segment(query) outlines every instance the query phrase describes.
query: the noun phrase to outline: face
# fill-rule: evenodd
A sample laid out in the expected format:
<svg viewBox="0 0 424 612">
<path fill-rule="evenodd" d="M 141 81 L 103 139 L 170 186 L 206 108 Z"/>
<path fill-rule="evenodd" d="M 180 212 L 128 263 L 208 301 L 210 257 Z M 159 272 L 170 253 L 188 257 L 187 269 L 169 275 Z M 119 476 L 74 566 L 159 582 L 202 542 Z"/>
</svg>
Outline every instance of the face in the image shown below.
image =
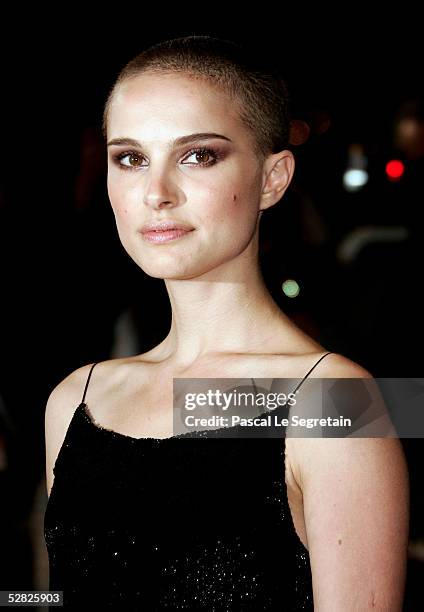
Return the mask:
<svg viewBox="0 0 424 612">
<path fill-rule="evenodd" d="M 115 93 L 109 110 L 107 131 L 108 147 L 108 192 L 120 239 L 129 256 L 150 276 L 167 279 L 189 279 L 206 274 L 242 254 L 251 243 L 256 230 L 262 182 L 262 165 L 255 152 L 252 134 L 240 121 L 235 104 L 212 86 L 182 75 L 154 74 L 145 73 L 123 83 Z M 172 240 L 150 241 L 140 232 L 144 224 L 167 220 L 181 223 L 193 229 Z M 179 138 L 203 133 L 216 134 L 205 139 L 188 138 L 185 143 L 172 143 Z"/>
</svg>

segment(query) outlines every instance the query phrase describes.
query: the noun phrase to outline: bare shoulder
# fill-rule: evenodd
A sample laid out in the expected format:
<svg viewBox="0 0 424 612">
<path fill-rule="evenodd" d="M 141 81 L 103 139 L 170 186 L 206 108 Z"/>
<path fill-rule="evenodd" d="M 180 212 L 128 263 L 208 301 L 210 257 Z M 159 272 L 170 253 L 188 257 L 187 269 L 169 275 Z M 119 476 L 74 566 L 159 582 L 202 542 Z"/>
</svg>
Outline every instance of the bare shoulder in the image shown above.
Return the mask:
<svg viewBox="0 0 424 612">
<path fill-rule="evenodd" d="M 335 473 L 339 470 L 345 476 L 348 471 L 353 475 L 361 469 L 362 463 L 357 461 L 358 454 L 383 470 L 394 462 L 402 481 L 406 472 L 406 466 L 402 446 L 393 428 L 388 430 L 387 437 L 346 437 L 332 438 L 328 437 L 318 438 L 305 437 L 295 438 L 287 437 L 286 442 L 290 468 L 294 481 L 301 491 L 304 487 L 306 482 L 312 482 L 321 476 L 325 477 L 327 467 L 332 465 Z M 315 377 L 326 378 L 339 378 L 374 379 L 373 374 L 359 364 L 342 355 L 335 353 L 330 353 L 320 362 L 311 374 L 311 378 Z M 378 385 L 372 385 L 367 387 L 369 391 L 376 389 L 375 393 L 379 394 Z M 365 482 L 365 474 L 360 476 Z"/>
<path fill-rule="evenodd" d="M 327 351 L 308 356 L 308 361 L 314 369 L 309 376 L 312 378 L 347 378 L 374 379 L 373 375 L 361 365 L 339 353 L 333 353 Z M 329 453 L 335 444 L 326 444 L 327 438 L 321 439 L 321 444 L 316 444 L 319 438 L 293 438 L 289 437 L 286 439 L 287 455 L 287 459 L 294 481 L 300 489 L 302 485 L 302 473 L 312 465 L 314 461 L 314 454 L 317 453 L 322 457 L 320 446 L 324 446 Z"/>
<path fill-rule="evenodd" d="M 48 494 L 49 496 L 53 482 L 53 470 L 58 454 L 63 443 L 72 417 L 76 409 L 82 398 L 84 386 L 88 376 L 90 368 L 94 364 L 86 364 L 70 373 L 53 388 L 47 400 L 45 411 L 45 438 L 46 460 L 46 481 Z"/>
<path fill-rule="evenodd" d="M 334 378 L 373 378 L 372 374 L 362 366 L 354 361 L 340 354 L 326 351 L 327 352 L 321 353 L 323 359 L 318 363 L 311 376 L 317 377 Z M 317 359 L 320 359 L 320 354 L 316 354 Z"/>
<path fill-rule="evenodd" d="M 314 580 L 314 603 L 317 609 L 327 609 L 333 606 L 338 609 L 359 609 L 400 610 L 404 586 L 408 535 L 409 497 L 409 481 L 407 467 L 401 443 L 397 437 L 357 438 L 290 438 L 286 440 L 290 453 L 291 475 L 300 494 L 304 524 Z M 337 354 L 327 356 L 314 370 L 315 377 L 348 378 L 373 378 L 372 374 L 355 362 Z M 360 593 L 356 587 L 361 584 Z"/>
<path fill-rule="evenodd" d="M 77 405 L 81 402 L 84 388 L 86 382 L 91 368 L 95 364 L 91 363 L 82 366 L 71 372 L 54 387 L 49 396 L 46 404 L 45 417 L 46 426 L 50 427 L 55 424 L 60 423 L 65 424 L 69 422 Z"/>
<path fill-rule="evenodd" d="M 45 413 L 46 426 L 50 426 L 55 423 L 61 424 L 67 427 L 77 406 L 81 403 L 85 386 L 94 363 L 90 363 L 82 366 L 73 371 L 57 384 L 51 392 L 48 398 Z M 127 360 L 121 358 L 119 359 L 113 359 L 97 362 L 95 369 L 95 375 L 96 381 L 100 381 L 98 387 L 103 388 L 105 385 L 112 386 L 116 385 L 122 377 Z"/>
<path fill-rule="evenodd" d="M 45 427 L 46 471 L 47 494 L 50 494 L 53 481 L 53 468 L 75 411 L 82 400 L 84 389 L 91 369 L 94 363 L 88 363 L 71 372 L 54 387 L 47 400 L 44 419 Z M 113 380 L 113 374 L 119 370 L 118 365 L 122 360 L 118 359 L 98 363 L 96 367 L 104 380 Z"/>
<path fill-rule="evenodd" d="M 335 444 L 326 444 L 327 437 L 321 444 L 326 451 L 321 453 L 320 444 L 316 444 L 317 439 L 287 436 L 285 442 L 285 477 L 290 501 L 295 515 L 297 514 L 298 529 L 304 536 L 302 541 L 307 548 L 306 531 L 303 508 L 304 497 L 303 490 L 307 473 L 315 465 L 315 460 L 323 460 L 325 453 L 334 453 L 334 460 L 336 460 L 337 449 Z M 368 379 L 373 378 L 371 373 L 359 364 L 338 353 L 321 350 L 321 351 L 305 354 L 296 365 L 296 376 L 300 379 L 309 372 L 308 378 L 361 378 Z M 302 399 L 305 400 L 306 385 L 302 389 Z M 327 461 L 332 462 L 332 457 L 327 456 Z"/>
</svg>

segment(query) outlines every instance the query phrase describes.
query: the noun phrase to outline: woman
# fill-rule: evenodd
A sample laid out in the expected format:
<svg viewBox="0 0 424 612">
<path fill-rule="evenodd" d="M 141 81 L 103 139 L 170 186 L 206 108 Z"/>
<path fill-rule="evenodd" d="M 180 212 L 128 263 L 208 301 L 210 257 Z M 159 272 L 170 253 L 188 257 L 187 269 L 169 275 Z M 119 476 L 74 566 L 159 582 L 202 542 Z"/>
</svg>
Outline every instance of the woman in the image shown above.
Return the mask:
<svg viewBox="0 0 424 612">
<path fill-rule="evenodd" d="M 294 174 L 294 157 L 287 148 L 289 124 L 286 86 L 274 73 L 262 70 L 238 47 L 228 41 L 196 36 L 162 42 L 139 55 L 124 68 L 110 93 L 104 112 L 104 130 L 108 146 L 108 191 L 121 243 L 134 262 L 151 277 L 164 279 L 172 307 L 172 324 L 166 339 L 145 354 L 83 366 L 64 379 L 51 393 L 46 408 L 46 464 L 49 499 L 45 517 L 45 533 L 50 559 L 50 589 L 63 590 L 65 605 L 77 608 L 84 604 L 130 610 L 194 609 L 237 610 L 400 610 L 403 594 L 408 522 L 408 489 L 405 462 L 398 439 L 214 438 L 172 436 L 173 378 L 245 377 L 280 378 L 372 378 L 371 374 L 342 355 L 331 353 L 296 327 L 274 302 L 265 286 L 258 262 L 258 236 L 261 213 L 281 200 Z"/>
</svg>

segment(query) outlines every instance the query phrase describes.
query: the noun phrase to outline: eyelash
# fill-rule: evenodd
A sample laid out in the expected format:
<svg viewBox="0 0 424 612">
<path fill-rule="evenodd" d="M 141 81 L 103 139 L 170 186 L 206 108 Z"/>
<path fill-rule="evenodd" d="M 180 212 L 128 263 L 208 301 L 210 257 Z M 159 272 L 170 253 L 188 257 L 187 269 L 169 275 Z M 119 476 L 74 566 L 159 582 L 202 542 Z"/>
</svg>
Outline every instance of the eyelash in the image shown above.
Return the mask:
<svg viewBox="0 0 424 612">
<path fill-rule="evenodd" d="M 205 167 L 214 165 L 221 156 L 220 152 L 210 148 L 206 147 L 200 148 L 195 148 L 186 153 L 185 157 L 189 157 L 195 153 L 204 154 L 206 153 L 212 157 L 211 161 L 194 164 L 196 166 L 203 166 Z M 136 171 L 143 166 L 136 167 L 126 166 L 120 162 L 125 157 L 133 155 L 140 158 L 143 158 L 143 156 L 135 151 L 125 151 L 114 156 L 114 159 L 118 166 L 124 170 Z"/>
</svg>

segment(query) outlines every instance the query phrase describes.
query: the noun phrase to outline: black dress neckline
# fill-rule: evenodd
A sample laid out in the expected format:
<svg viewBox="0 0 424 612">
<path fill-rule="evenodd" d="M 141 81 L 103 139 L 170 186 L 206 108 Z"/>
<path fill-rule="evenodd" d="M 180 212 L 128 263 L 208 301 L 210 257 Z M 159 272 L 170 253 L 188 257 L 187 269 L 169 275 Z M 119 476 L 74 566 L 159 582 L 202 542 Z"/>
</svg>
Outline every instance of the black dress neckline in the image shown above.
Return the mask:
<svg viewBox="0 0 424 612">
<path fill-rule="evenodd" d="M 301 610 L 314 609 L 309 552 L 296 533 L 289 505 L 285 477 L 285 439 L 229 438 L 227 443 L 197 443 L 179 444 L 180 439 L 187 437 L 197 440 L 203 436 L 186 434 L 164 438 L 134 437 L 103 427 L 92 418 L 84 402 L 75 410 L 54 466 L 55 476 L 45 512 L 44 529 L 49 556 L 50 590 L 63 590 L 65 605 L 77 610 L 87 603 L 127 610 L 175 608 L 194 609 L 216 609 L 219 604 L 228 609 Z"/>
</svg>

